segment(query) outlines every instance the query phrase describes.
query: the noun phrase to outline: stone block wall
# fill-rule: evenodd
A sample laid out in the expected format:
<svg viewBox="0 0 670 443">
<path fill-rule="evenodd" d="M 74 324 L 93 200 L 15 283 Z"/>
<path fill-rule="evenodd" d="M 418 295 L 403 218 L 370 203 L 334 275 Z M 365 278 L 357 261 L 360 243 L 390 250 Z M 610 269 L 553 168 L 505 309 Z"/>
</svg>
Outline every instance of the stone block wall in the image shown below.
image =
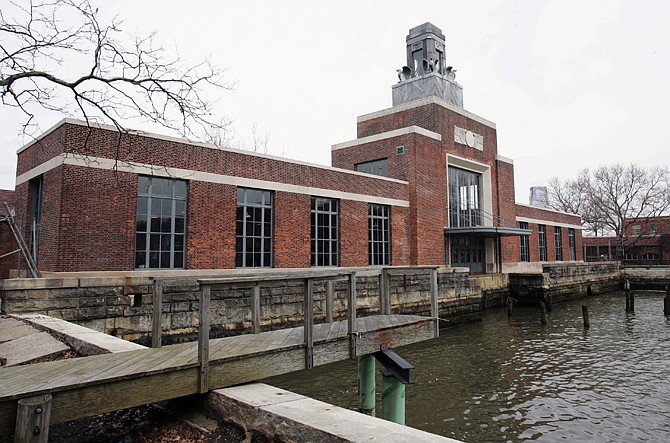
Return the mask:
<svg viewBox="0 0 670 443">
<path fill-rule="evenodd" d="M 144 344 L 149 343 L 153 319 L 153 277 L 72 277 L 68 278 L 22 279 L 0 281 L 0 294 L 3 313 L 39 313 L 66 320 L 112 335 Z M 197 335 L 199 285 L 195 276 L 163 279 L 163 303 L 162 307 L 163 343 L 169 343 L 192 339 Z M 261 287 L 260 313 L 262 331 L 303 325 L 303 284 L 300 280 L 274 282 Z M 229 287 L 221 290 L 213 289 L 211 293 L 210 318 L 212 337 L 250 332 L 252 326 L 251 309 L 251 289 Z M 469 284 L 467 272 L 444 268 L 438 274 L 440 315 L 458 317 L 464 314 L 471 314 L 480 312 L 481 290 Z M 393 313 L 430 315 L 430 284 L 427 270 L 420 274 L 391 277 L 390 293 Z M 357 277 L 357 316 L 364 316 L 379 313 L 379 275 L 369 271 Z M 333 307 L 335 320 L 346 318 L 348 295 L 347 281 L 334 282 Z M 314 310 L 316 323 L 325 321 L 326 305 L 326 283 L 316 283 L 314 290 Z"/>
</svg>

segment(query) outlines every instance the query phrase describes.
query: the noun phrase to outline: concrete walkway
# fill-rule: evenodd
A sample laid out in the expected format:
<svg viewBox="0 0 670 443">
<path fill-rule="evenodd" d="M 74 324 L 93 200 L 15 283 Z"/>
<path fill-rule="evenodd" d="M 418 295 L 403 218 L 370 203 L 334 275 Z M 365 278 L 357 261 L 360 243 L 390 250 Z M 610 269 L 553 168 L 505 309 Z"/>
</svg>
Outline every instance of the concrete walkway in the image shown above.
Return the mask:
<svg viewBox="0 0 670 443">
<path fill-rule="evenodd" d="M 2 316 L 0 320 L 0 366 L 11 366 L 28 363 L 42 359 L 52 357 L 70 349 L 68 346 L 53 337 L 48 333 L 40 331 L 29 325 L 19 320 L 12 318 Z"/>
</svg>

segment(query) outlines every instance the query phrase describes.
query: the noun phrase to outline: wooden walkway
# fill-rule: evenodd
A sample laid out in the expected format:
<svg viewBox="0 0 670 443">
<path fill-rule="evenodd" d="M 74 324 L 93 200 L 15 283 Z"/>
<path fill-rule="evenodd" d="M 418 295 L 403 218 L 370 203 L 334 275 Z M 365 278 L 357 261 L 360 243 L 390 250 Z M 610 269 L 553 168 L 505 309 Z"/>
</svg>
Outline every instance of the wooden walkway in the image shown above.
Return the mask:
<svg viewBox="0 0 670 443">
<path fill-rule="evenodd" d="M 11 434 L 14 430 L 18 400 L 45 394 L 52 394 L 51 424 L 77 419 L 134 406 L 151 403 L 202 392 L 201 366 L 198 361 L 198 341 L 149 349 L 93 356 L 0 369 L 0 435 Z M 349 333 L 352 326 L 348 320 L 310 325 L 313 343 L 311 349 L 305 344 L 305 327 L 301 327 L 209 340 L 208 370 L 204 382 L 207 390 L 229 386 L 307 368 L 310 364 L 318 366 L 378 351 L 382 347 L 394 348 L 433 338 L 436 333 L 435 320 L 425 317 L 402 315 L 377 315 L 355 319 L 355 333 Z"/>
</svg>

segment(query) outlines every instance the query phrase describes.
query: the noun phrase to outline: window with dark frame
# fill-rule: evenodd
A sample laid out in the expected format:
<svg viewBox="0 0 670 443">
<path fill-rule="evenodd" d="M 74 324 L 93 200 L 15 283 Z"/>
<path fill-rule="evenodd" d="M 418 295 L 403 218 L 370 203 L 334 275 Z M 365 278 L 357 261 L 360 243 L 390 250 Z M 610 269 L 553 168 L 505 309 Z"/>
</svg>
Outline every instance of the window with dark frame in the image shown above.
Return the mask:
<svg viewBox="0 0 670 443">
<path fill-rule="evenodd" d="M 361 172 L 381 176 L 388 177 L 388 160 L 389 159 L 385 158 L 372 161 L 360 163 L 355 165 L 355 169 L 357 172 Z"/>
<path fill-rule="evenodd" d="M 139 269 L 156 268 L 184 268 L 187 195 L 187 181 L 157 177 L 139 176 L 136 218 L 136 233 L 135 268 Z"/>
<path fill-rule="evenodd" d="M 538 243 L 539 261 L 547 261 L 547 251 L 546 230 L 546 225 L 538 225 Z"/>
<path fill-rule="evenodd" d="M 575 229 L 571 228 L 568 228 L 569 250 L 570 258 L 571 262 L 576 260 L 576 252 L 575 233 Z"/>
<path fill-rule="evenodd" d="M 451 227 L 468 227 L 481 225 L 481 211 L 480 207 L 481 197 L 480 192 L 481 174 L 449 166 L 448 171 L 449 204 L 450 224 Z"/>
<path fill-rule="evenodd" d="M 369 265 L 390 265 L 390 259 L 391 255 L 390 248 L 390 209 L 388 205 L 373 204 L 369 204 L 368 222 L 369 240 L 368 244 L 369 248 Z"/>
<path fill-rule="evenodd" d="M 520 235 L 520 261 L 526 262 L 530 262 L 529 247 L 529 237 L 525 235 Z M 519 222 L 519 229 L 528 229 L 528 222 Z"/>
<path fill-rule="evenodd" d="M 31 200 L 30 213 L 29 243 L 28 247 L 33 259 L 37 264 L 38 258 L 39 243 L 41 231 L 42 194 L 43 190 L 43 178 L 41 176 L 30 180 L 30 196 Z"/>
<path fill-rule="evenodd" d="M 237 188 L 236 230 L 236 267 L 272 267 L 272 191 L 243 188 Z"/>
<path fill-rule="evenodd" d="M 338 200 L 318 197 L 312 197 L 311 202 L 311 266 L 338 266 L 338 252 L 339 247 L 338 242 L 339 234 L 338 230 L 339 207 Z"/>
<path fill-rule="evenodd" d="M 554 231 L 555 253 L 555 257 L 556 261 L 563 261 L 562 238 L 562 232 L 561 227 L 555 226 L 554 227 Z"/>
</svg>

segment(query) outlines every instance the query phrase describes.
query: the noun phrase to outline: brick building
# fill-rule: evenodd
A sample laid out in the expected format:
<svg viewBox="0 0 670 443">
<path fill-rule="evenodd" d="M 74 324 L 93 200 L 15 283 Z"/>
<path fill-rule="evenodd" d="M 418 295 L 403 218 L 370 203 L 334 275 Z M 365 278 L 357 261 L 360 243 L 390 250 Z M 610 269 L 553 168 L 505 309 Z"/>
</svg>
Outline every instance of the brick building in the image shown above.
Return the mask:
<svg viewBox="0 0 670 443">
<path fill-rule="evenodd" d="M 585 260 L 590 261 L 597 261 L 621 258 L 621 241 L 623 241 L 624 252 L 623 261 L 630 264 L 636 264 L 649 265 L 670 263 L 670 216 L 656 216 L 637 220 L 627 219 L 623 222 L 626 229 L 622 240 L 615 237 L 584 237 Z"/>
<path fill-rule="evenodd" d="M 135 270 L 156 268 L 219 269 L 250 267 L 300 268 L 315 266 L 439 265 L 466 266 L 473 272 L 498 272 L 531 267 L 531 262 L 581 260 L 580 217 L 514 204 L 514 168 L 512 160 L 498 155 L 495 124 L 463 109 L 462 87 L 455 81 L 454 71 L 445 64 L 444 37 L 439 29 L 428 23 L 411 30 L 407 40 L 407 65 L 399 73 L 400 82 L 392 88 L 393 107 L 358 118 L 357 139 L 332 146 L 332 167 L 231 149 L 226 149 L 143 132 L 118 133 L 110 126 L 87 127 L 83 122 L 66 119 L 19 151 L 15 198 L 17 216 L 42 271 Z"/>
</svg>

